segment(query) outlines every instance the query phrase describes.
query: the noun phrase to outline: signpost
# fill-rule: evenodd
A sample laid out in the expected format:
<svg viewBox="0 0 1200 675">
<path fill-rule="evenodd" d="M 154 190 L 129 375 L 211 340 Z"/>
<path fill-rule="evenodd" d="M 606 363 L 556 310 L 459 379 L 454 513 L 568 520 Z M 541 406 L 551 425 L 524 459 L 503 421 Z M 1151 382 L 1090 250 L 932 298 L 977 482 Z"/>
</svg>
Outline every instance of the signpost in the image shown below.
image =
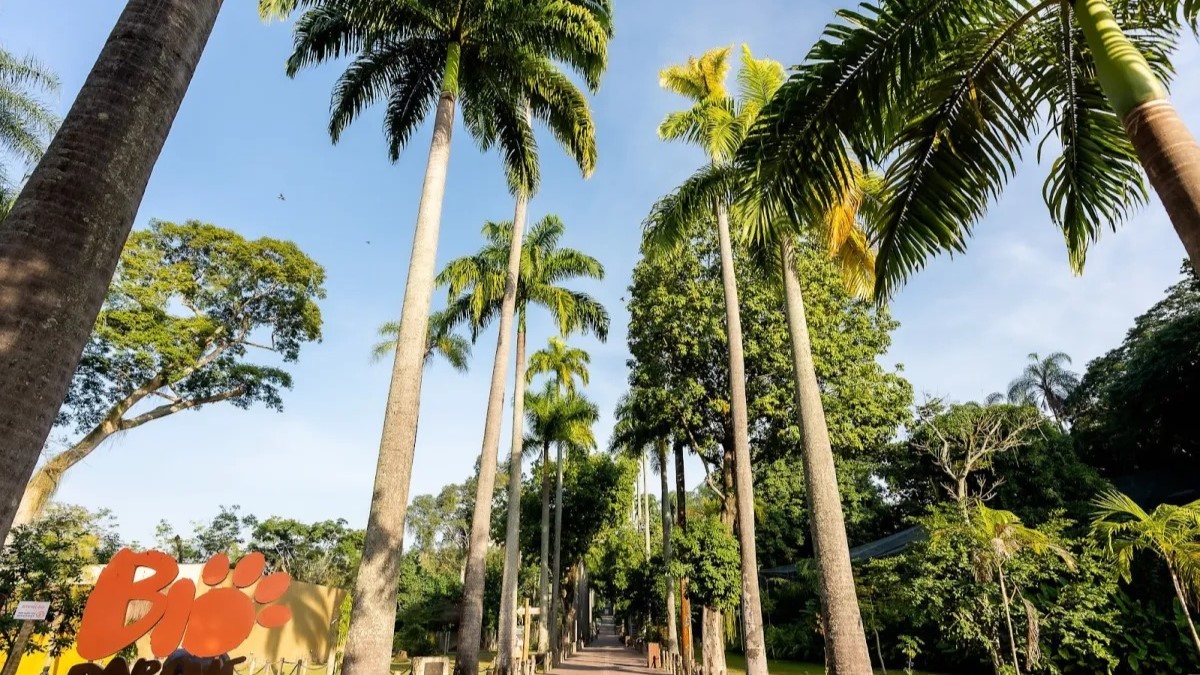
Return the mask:
<svg viewBox="0 0 1200 675">
<path fill-rule="evenodd" d="M 34 629 L 35 621 L 45 621 L 51 603 L 40 601 L 20 601 L 12 617 L 22 621 L 21 627 L 5 662 L 0 675 L 15 675 Z"/>
</svg>

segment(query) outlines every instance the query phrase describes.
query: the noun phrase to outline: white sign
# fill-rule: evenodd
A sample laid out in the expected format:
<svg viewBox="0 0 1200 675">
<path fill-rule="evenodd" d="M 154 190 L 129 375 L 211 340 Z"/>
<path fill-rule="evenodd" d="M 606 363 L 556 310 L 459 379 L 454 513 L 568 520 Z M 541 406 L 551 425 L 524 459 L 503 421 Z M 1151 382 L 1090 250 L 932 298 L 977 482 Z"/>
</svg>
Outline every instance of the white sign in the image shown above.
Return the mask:
<svg viewBox="0 0 1200 675">
<path fill-rule="evenodd" d="M 22 620 L 45 621 L 50 605 L 48 601 L 20 601 L 13 615 L 13 619 Z"/>
</svg>

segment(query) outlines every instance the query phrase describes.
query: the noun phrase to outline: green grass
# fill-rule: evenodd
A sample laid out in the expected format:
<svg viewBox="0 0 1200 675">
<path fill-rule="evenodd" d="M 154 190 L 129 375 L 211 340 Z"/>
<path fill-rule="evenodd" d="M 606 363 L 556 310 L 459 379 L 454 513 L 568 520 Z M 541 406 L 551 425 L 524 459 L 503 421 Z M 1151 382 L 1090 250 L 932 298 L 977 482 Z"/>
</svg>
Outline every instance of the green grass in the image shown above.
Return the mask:
<svg viewBox="0 0 1200 675">
<path fill-rule="evenodd" d="M 768 660 L 770 675 L 824 675 L 826 671 L 824 665 L 783 660 Z M 735 653 L 726 653 L 727 668 L 729 675 L 745 675 L 745 656 Z M 889 668 L 889 674 L 903 674 L 905 670 L 897 664 Z M 914 675 L 934 675 L 929 673 L 913 670 Z M 881 674 L 881 670 L 874 671 Z"/>
</svg>

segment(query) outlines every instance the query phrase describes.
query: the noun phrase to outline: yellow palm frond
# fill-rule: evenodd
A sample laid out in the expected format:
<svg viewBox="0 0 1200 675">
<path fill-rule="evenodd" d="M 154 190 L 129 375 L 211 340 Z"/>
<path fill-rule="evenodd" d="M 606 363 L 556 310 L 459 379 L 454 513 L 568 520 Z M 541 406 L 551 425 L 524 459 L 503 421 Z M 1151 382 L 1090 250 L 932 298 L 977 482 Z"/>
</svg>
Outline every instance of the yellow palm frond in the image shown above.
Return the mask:
<svg viewBox="0 0 1200 675">
<path fill-rule="evenodd" d="M 698 102 L 727 97 L 725 82 L 729 70 L 728 59 L 731 47 L 723 47 L 710 50 L 698 57 L 690 57 L 686 63 L 669 66 L 659 71 L 660 84 L 663 88 Z"/>
<path fill-rule="evenodd" d="M 780 62 L 767 58 L 755 59 L 748 45 L 742 44 L 741 66 L 737 78 L 741 108 L 740 115 L 747 131 L 757 119 L 759 112 L 772 98 L 777 90 L 781 87 L 786 79 L 785 69 Z"/>
</svg>

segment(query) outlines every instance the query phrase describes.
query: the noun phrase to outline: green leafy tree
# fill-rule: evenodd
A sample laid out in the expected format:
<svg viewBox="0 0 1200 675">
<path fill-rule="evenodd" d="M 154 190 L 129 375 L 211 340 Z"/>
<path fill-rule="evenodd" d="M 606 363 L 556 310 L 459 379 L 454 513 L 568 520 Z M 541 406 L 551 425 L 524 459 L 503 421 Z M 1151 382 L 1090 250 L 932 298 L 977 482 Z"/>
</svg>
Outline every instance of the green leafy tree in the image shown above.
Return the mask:
<svg viewBox="0 0 1200 675">
<path fill-rule="evenodd" d="M 1200 469 L 1200 439 L 1195 432 L 1195 412 L 1200 404 L 1200 389 L 1195 386 L 1200 373 L 1200 276 L 1186 264 L 1183 279 L 1168 290 L 1166 297 L 1136 319 L 1121 345 L 1089 363 L 1086 373 L 1068 403 L 1072 433 L 1087 461 L 1113 477 L 1141 471 L 1155 471 L 1151 479 L 1164 484 L 1174 476 L 1190 476 Z"/>
<path fill-rule="evenodd" d="M 304 8 L 295 26 L 295 48 L 286 68 L 291 76 L 305 67 L 349 56 L 351 61 L 334 87 L 329 130 L 334 142 L 369 105 L 385 102 L 384 130 L 390 157 L 395 161 L 421 123 L 433 113 L 433 134 L 418 212 L 383 431 L 364 555 L 347 652 L 348 664 L 364 663 L 379 674 L 389 662 L 395 605 L 387 599 L 399 559 L 415 441 L 430 302 L 434 287 L 436 249 L 456 110 L 460 102 L 464 125 L 480 149 L 499 149 L 513 193 L 529 195 L 537 189 L 539 169 L 531 119 L 543 121 L 579 164 L 585 175 L 592 170 L 595 158 L 590 115 L 586 99 L 561 67 L 575 71 L 594 91 L 604 70 L 611 17 L 609 2 L 587 3 L 513 0 L 454 3 L 429 0 L 395 3 L 388 0 L 261 0 L 262 16 L 280 16 Z M 473 675 L 477 667 L 483 572 L 481 556 L 469 567 L 464 632 L 455 669 Z M 499 431 L 499 402 L 493 397 L 479 483 L 485 495 L 495 483 L 495 454 Z M 475 550 L 484 551 L 487 533 L 486 500 L 476 500 L 482 517 L 474 518 Z M 498 354 L 507 353 L 507 323 L 498 337 Z M 509 295 L 501 323 L 511 322 L 513 297 Z M 493 371 L 493 386 L 504 381 L 502 362 Z M 508 248 L 517 250 L 520 240 L 510 236 Z"/>
<path fill-rule="evenodd" d="M 1035 352 L 1028 355 L 1030 362 L 1020 376 L 1009 384 L 1007 397 L 1010 402 L 1016 404 L 1038 405 L 1051 414 L 1060 425 L 1065 423 L 1066 411 L 1066 401 L 1079 382 L 1078 376 L 1066 368 L 1072 361 L 1066 353 L 1056 352 L 1042 358 Z"/>
<path fill-rule="evenodd" d="M 129 0 L 42 160 L 34 169 L 0 229 L 0 368 L 0 425 L 7 437 L 0 449 L 0 517 L 0 539 L 6 538 L 27 484 L 33 474 L 95 324 L 150 177 L 220 10 L 222 0 Z"/>
<path fill-rule="evenodd" d="M 287 572 L 297 581 L 337 588 L 349 589 L 361 557 L 362 530 L 350 528 L 344 519 L 321 521 L 309 524 L 292 519 L 272 516 L 254 524 L 247 546 L 247 550 L 263 552 L 272 568 Z"/>
<path fill-rule="evenodd" d="M 157 549 L 170 553 L 179 563 L 202 564 L 217 554 L 223 553 L 236 560 L 249 550 L 246 545 L 259 522 L 257 517 L 252 514 L 242 514 L 240 505 L 220 506 L 218 513 L 208 522 L 192 522 L 192 534 L 185 538 L 167 520 L 161 520 L 155 528 L 155 545 Z"/>
<path fill-rule="evenodd" d="M 1188 607 L 1188 598 L 1200 597 L 1200 500 L 1181 506 L 1163 504 L 1148 513 L 1129 497 L 1116 491 L 1110 491 L 1097 498 L 1093 532 L 1105 542 L 1123 579 L 1128 583 L 1131 578 L 1131 565 L 1135 554 L 1141 551 L 1151 551 L 1165 562 L 1176 594 L 1198 653 L 1200 653 L 1200 638 Z"/>
<path fill-rule="evenodd" d="M 110 516 L 105 512 L 92 513 L 80 507 L 57 505 L 50 506 L 43 518 L 33 523 L 13 528 L 10 538 L 0 551 L 0 650 L 13 657 L 13 648 L 21 622 L 11 617 L 20 600 L 37 600 L 49 602 L 50 608 L 46 621 L 33 622 L 33 631 L 25 645 L 25 653 L 44 651 L 55 656 L 72 646 L 82 613 L 85 597 L 78 586 L 89 565 L 104 563 L 123 546 L 112 528 Z"/>
<path fill-rule="evenodd" d="M 58 119 L 39 97 L 42 93 L 55 94 L 59 89 L 59 81 L 56 75 L 32 57 L 19 58 L 6 50 L 0 48 L 0 146 L 4 148 L 23 164 L 22 171 L 31 166 L 42 156 L 47 140 L 58 127 Z M 4 220 L 15 199 L 19 186 L 13 182 L 11 171 L 0 165 L 0 223 Z"/>
<path fill-rule="evenodd" d="M 1196 21 L 1200 5 L 1190 0 L 1167 0 L 1151 3 L 1115 0 L 968 2 L 945 3 L 884 0 L 841 12 L 770 107 L 739 157 L 761 179 L 755 189 L 778 196 L 791 210 L 811 212 L 831 203 L 851 178 L 850 152 L 878 161 L 888 159 L 884 208 L 875 233 L 879 246 L 877 293 L 886 296 L 937 251 L 963 251 L 972 229 L 1006 185 L 1029 146 L 1044 134 L 1058 145 L 1043 192 L 1052 220 L 1065 237 L 1072 269 L 1082 270 L 1088 245 L 1107 227 L 1122 220 L 1147 197 L 1140 175 L 1146 170 L 1195 265 L 1200 263 L 1200 178 L 1193 167 L 1200 165 L 1200 148 L 1171 106 L 1163 82 L 1170 69 L 1168 57 L 1182 26 Z"/>
<path fill-rule="evenodd" d="M 673 575 L 686 576 L 689 580 L 689 589 L 694 599 L 704 605 L 724 609 L 735 608 L 741 596 L 740 554 L 738 550 L 738 541 L 717 518 L 708 517 L 691 520 L 686 531 L 677 531 L 671 539 L 675 557 L 671 564 Z"/>
<path fill-rule="evenodd" d="M 324 270 L 292 243 L 268 238 L 248 240 L 233 232 L 193 220 L 180 224 L 156 221 L 148 229 L 132 234 L 59 416 L 59 425 L 76 430 L 79 439 L 46 461 L 31 478 L 17 518 L 19 524 L 36 519 L 58 486 L 64 473 L 87 458 L 111 436 L 179 412 L 225 401 L 243 409 L 259 403 L 276 410 L 282 410 L 282 391 L 293 384 L 288 371 L 250 362 L 251 351 L 272 352 L 287 363 L 296 361 L 304 344 L 321 338 L 321 315 L 316 301 L 324 297 Z"/>
</svg>

